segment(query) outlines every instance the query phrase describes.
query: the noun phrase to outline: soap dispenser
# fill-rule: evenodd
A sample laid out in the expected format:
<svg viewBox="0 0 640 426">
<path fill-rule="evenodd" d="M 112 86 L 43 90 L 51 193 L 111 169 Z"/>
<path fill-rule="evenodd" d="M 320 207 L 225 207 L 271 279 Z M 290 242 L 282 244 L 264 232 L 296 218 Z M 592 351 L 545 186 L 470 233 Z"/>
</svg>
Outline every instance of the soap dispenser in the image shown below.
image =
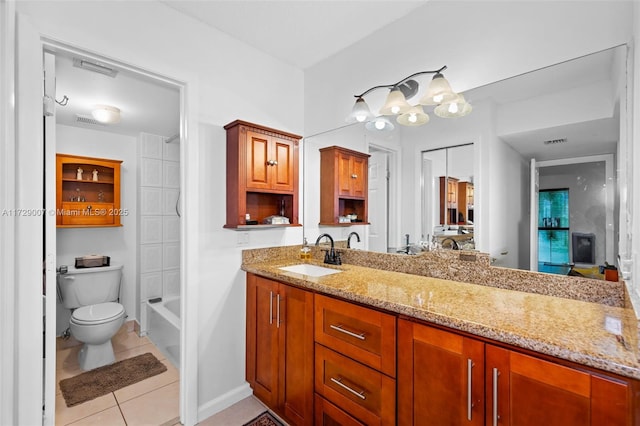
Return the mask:
<svg viewBox="0 0 640 426">
<path fill-rule="evenodd" d="M 311 250 L 308 244 L 306 237 L 305 236 L 303 245 L 300 251 L 300 259 L 305 261 L 309 261 L 311 258 Z"/>
</svg>

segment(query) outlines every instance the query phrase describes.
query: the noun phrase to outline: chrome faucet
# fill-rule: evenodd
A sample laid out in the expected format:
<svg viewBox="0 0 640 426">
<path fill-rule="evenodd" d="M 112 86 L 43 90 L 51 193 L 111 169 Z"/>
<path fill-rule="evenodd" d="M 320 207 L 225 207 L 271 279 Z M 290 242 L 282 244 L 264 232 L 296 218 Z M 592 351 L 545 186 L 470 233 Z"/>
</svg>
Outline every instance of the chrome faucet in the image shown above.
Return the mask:
<svg viewBox="0 0 640 426">
<path fill-rule="evenodd" d="M 453 238 L 449 237 L 448 238 L 444 238 L 441 242 L 441 244 L 444 248 L 444 245 L 445 241 L 450 240 L 452 243 L 452 249 L 454 250 L 458 250 L 460 249 L 458 244 Z"/>
<path fill-rule="evenodd" d="M 321 239 L 325 237 L 330 241 L 330 250 L 325 251 L 324 263 L 336 265 L 341 265 L 341 261 L 340 254 L 335 251 L 334 241 L 332 237 L 327 233 L 322 233 L 317 239 L 315 245 L 318 246 Z"/>
<path fill-rule="evenodd" d="M 355 236 L 357 240 L 357 242 L 361 242 L 361 240 L 359 234 L 356 232 L 352 232 L 348 235 L 347 242 L 347 248 L 351 248 L 350 241 L 352 236 Z"/>
</svg>

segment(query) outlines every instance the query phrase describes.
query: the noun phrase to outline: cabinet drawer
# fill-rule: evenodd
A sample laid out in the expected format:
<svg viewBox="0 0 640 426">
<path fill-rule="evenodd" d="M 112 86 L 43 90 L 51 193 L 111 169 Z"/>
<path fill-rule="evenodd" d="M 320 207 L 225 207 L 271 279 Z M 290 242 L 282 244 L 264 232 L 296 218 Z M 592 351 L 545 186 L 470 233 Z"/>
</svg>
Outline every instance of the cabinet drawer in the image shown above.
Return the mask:
<svg viewBox="0 0 640 426">
<path fill-rule="evenodd" d="M 317 394 L 315 396 L 315 426 L 365 426 L 365 425 Z"/>
<path fill-rule="evenodd" d="M 316 343 L 315 356 L 315 388 L 316 392 L 340 408 L 367 425 L 395 425 L 396 387 L 396 381 L 379 372 L 350 359 Z"/>
<path fill-rule="evenodd" d="M 114 204 L 110 203 L 86 202 L 62 202 L 61 209 L 58 214 L 62 216 L 62 225 L 101 225 L 114 224 L 114 214 L 120 214 L 114 210 Z"/>
<path fill-rule="evenodd" d="M 396 377 L 396 320 L 394 316 L 346 302 L 319 295 L 315 295 L 315 341 L 380 371 L 392 377 Z"/>
</svg>

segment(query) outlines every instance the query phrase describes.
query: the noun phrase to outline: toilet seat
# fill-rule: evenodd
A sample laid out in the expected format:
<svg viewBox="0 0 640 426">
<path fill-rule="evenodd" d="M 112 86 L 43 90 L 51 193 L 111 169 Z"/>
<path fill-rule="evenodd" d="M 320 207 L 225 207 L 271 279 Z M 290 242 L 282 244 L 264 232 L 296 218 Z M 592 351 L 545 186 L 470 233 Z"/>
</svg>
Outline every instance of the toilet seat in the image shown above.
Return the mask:
<svg viewBox="0 0 640 426">
<path fill-rule="evenodd" d="M 80 307 L 74 311 L 71 317 L 71 321 L 79 325 L 88 325 L 104 323 L 116 319 L 124 314 L 124 306 L 115 302 L 107 302 Z"/>
</svg>

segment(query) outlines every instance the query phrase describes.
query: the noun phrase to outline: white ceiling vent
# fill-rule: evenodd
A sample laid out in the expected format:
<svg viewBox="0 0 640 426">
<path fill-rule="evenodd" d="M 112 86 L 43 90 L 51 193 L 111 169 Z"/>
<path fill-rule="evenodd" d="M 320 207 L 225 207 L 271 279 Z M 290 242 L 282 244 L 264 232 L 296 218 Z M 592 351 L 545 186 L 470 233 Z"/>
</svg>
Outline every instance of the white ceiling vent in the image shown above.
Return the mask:
<svg viewBox="0 0 640 426">
<path fill-rule="evenodd" d="M 79 123 L 85 124 L 92 125 L 104 126 L 104 123 L 102 123 L 96 120 L 92 117 L 78 114 L 76 114 L 76 122 Z"/>
<path fill-rule="evenodd" d="M 95 62 L 84 60 L 77 58 L 73 58 L 73 65 L 79 68 L 109 76 L 115 78 L 118 73 L 118 71 L 108 66 Z"/>
<path fill-rule="evenodd" d="M 561 138 L 559 139 L 555 139 L 549 140 L 542 142 L 546 145 L 554 145 L 558 144 L 565 143 L 567 142 L 567 138 Z"/>
</svg>

